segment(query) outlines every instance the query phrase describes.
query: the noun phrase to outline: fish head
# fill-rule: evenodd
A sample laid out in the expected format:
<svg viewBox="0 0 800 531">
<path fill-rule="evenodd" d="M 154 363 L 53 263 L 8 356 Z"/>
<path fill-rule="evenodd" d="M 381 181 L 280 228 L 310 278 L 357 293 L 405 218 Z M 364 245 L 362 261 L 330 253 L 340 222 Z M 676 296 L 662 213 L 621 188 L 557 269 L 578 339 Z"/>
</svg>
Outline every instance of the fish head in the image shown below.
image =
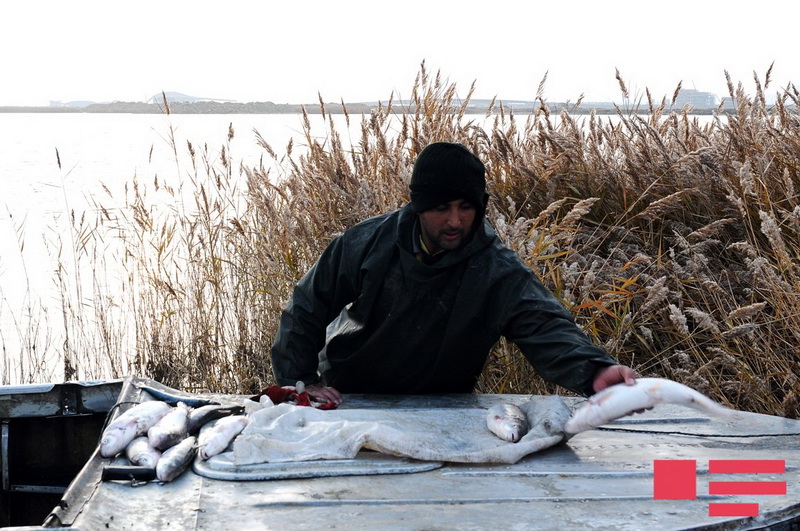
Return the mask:
<svg viewBox="0 0 800 531">
<path fill-rule="evenodd" d="M 119 447 L 120 433 L 116 430 L 112 431 L 112 432 L 104 434 L 100 446 L 101 452 L 103 456 L 108 457 L 112 456 L 111 452 L 113 448 Z"/>
<path fill-rule="evenodd" d="M 517 442 L 524 436 L 527 431 L 527 426 L 525 423 L 517 421 L 512 421 L 507 423 L 506 439 L 511 442 Z"/>
<path fill-rule="evenodd" d="M 100 454 L 104 457 L 113 457 L 122 451 L 133 438 L 134 434 L 130 429 L 118 428 L 107 430 L 102 435 L 100 445 Z"/>
</svg>

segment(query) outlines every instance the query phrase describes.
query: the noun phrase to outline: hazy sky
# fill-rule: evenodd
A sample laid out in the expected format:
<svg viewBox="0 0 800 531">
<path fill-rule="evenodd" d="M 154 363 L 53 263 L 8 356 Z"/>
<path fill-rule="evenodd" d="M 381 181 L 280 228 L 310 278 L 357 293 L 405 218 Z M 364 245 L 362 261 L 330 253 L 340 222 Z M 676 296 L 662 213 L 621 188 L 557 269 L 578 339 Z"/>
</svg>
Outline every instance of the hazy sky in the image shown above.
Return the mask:
<svg viewBox="0 0 800 531">
<path fill-rule="evenodd" d="M 456 83 L 462 96 L 474 80 L 478 98 L 533 99 L 541 79 L 547 74 L 544 96 L 549 101 L 575 100 L 583 93 L 586 101 L 622 100 L 614 69 L 618 69 L 634 98 L 648 88 L 656 97 L 671 96 L 678 84 L 726 96 L 725 70 L 750 93 L 754 92 L 753 72 L 762 80 L 774 61 L 770 94 L 792 82 L 800 84 L 800 60 L 797 55 L 799 3 L 774 0 L 742 3 L 712 0 L 674 0 L 667 2 L 632 0 L 488 0 L 409 0 L 391 3 L 374 0 L 186 1 L 182 0 L 88 1 L 14 0 L 0 4 L 0 105 L 47 105 L 50 100 L 143 101 L 165 89 L 202 97 L 282 103 L 313 103 L 320 92 L 324 100 L 353 102 L 409 96 L 423 59 L 429 71 Z"/>
</svg>

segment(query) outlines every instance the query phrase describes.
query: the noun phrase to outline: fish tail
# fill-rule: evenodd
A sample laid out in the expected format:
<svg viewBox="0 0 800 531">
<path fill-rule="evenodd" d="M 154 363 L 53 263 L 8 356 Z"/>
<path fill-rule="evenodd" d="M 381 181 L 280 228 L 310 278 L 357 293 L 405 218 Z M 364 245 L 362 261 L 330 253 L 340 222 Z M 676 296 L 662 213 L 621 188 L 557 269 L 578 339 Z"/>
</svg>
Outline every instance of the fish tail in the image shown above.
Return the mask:
<svg viewBox="0 0 800 531">
<path fill-rule="evenodd" d="M 736 410 L 727 407 L 697 392 L 692 398 L 692 402 L 698 406 L 697 408 L 713 416 L 726 417 L 732 418 L 737 416 Z"/>
<path fill-rule="evenodd" d="M 713 416 L 724 417 L 735 417 L 737 412 L 715 401 L 692 388 L 676 382 L 669 382 L 669 389 L 665 389 L 669 395 L 668 400 L 675 403 L 679 403 Z"/>
</svg>

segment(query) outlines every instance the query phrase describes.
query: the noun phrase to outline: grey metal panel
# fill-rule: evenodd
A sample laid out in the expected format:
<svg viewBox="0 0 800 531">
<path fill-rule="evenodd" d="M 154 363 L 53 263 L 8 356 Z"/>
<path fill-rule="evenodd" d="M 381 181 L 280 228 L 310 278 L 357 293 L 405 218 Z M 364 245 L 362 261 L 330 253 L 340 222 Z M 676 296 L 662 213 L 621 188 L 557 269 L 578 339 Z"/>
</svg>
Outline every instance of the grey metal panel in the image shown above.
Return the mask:
<svg viewBox="0 0 800 531">
<path fill-rule="evenodd" d="M 38 417 L 97 412 L 107 412 L 114 404 L 122 389 L 122 380 L 111 380 L 102 382 L 68 382 L 56 384 L 16 386 L 0 386 L 0 418 Z"/>
<path fill-rule="evenodd" d="M 6 385 L 0 386 L 0 396 L 5 395 L 41 394 L 47 393 L 48 392 L 55 388 L 56 384 L 52 383 L 47 383 L 45 384 L 33 384 L 11 385 Z"/>
</svg>

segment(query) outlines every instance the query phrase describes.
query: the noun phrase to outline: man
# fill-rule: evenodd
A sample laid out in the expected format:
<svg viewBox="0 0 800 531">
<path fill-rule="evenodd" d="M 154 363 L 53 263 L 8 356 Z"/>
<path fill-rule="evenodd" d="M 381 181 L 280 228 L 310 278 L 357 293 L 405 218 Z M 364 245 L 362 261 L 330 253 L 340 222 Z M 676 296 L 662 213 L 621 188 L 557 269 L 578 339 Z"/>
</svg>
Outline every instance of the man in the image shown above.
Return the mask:
<svg viewBox="0 0 800 531">
<path fill-rule="evenodd" d="M 618 382 L 634 383 L 634 370 L 618 364 L 582 332 L 571 316 L 513 251 L 504 246 L 484 217 L 487 201 L 484 164 L 462 144 L 439 142 L 428 145 L 417 157 L 410 182 L 410 204 L 396 211 L 365 220 L 332 241 L 312 269 L 301 279 L 282 315 L 271 358 L 278 385 L 287 386 L 303 380 L 310 395 L 322 401 L 341 403 L 341 393 L 427 394 L 432 393 L 467 393 L 473 390 L 491 349 L 502 335 L 516 344 L 541 377 L 586 396 Z"/>
</svg>

